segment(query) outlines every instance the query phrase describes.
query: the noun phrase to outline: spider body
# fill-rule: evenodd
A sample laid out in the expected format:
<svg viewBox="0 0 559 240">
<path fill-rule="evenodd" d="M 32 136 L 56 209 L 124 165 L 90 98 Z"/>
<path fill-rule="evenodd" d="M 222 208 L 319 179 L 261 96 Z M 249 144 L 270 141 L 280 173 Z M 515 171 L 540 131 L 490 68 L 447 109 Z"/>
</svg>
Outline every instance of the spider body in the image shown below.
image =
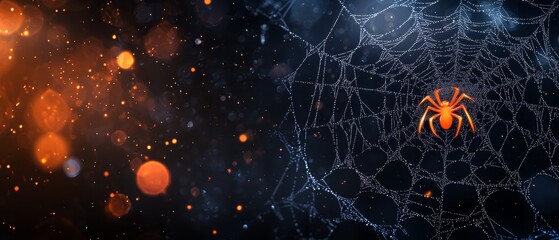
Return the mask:
<svg viewBox="0 0 559 240">
<path fill-rule="evenodd" d="M 457 130 L 456 129 L 455 138 L 459 134 L 462 123 L 462 117 L 455 113 L 455 112 L 459 110 L 463 110 L 468 120 L 470 125 L 473 133 L 475 131 L 475 127 L 469 113 L 464 105 L 459 105 L 461 101 L 465 98 L 471 101 L 474 100 L 463 92 L 459 97 L 460 89 L 454 86 L 454 93 L 451 101 L 441 101 L 440 98 L 439 93 L 441 89 L 438 89 L 434 91 L 436 102 L 429 96 L 424 97 L 419 104 L 420 105 L 427 101 L 433 106 L 428 106 L 420 120 L 418 131 L 420 134 L 424 123 L 425 119 L 430 110 L 437 113 L 429 118 L 429 123 L 431 131 L 436 137 L 440 138 L 436 132 L 434 126 L 433 121 L 437 118 L 439 119 L 439 123 L 442 129 L 447 130 L 451 127 L 455 117 L 458 121 Z"/>
</svg>

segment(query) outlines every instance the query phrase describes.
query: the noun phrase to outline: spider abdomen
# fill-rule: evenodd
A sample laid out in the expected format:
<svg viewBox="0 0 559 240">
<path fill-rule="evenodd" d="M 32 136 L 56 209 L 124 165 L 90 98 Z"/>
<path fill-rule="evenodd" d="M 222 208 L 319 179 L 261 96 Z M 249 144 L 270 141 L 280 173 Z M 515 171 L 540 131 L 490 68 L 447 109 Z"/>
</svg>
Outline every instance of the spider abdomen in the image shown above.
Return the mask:
<svg viewBox="0 0 559 240">
<path fill-rule="evenodd" d="M 450 109 L 446 109 L 445 108 L 441 109 L 440 124 L 441 127 L 446 130 L 450 128 L 452 124 L 453 119 Z"/>
</svg>

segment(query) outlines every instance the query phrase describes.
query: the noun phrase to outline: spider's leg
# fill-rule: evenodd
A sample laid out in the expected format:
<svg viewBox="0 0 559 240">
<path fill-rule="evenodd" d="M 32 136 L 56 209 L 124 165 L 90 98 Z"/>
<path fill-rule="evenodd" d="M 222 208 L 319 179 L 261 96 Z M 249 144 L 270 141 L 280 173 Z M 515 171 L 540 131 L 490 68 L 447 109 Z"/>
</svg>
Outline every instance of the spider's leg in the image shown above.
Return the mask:
<svg viewBox="0 0 559 240">
<path fill-rule="evenodd" d="M 440 105 L 436 104 L 430 96 L 427 96 L 423 98 L 418 105 L 420 105 L 426 101 L 428 101 L 434 106 L 438 106 Z"/>
<path fill-rule="evenodd" d="M 455 138 L 457 137 L 460 131 L 462 124 L 462 119 L 463 121 L 462 117 L 456 114 L 452 113 L 451 115 L 456 118 L 458 119 L 458 124 L 455 136 L 453 137 Z"/>
<path fill-rule="evenodd" d="M 454 88 L 454 93 L 449 105 L 451 105 L 451 107 L 454 103 L 454 102 L 458 96 L 460 90 L 458 90 L 460 89 L 456 87 L 452 87 Z"/>
<path fill-rule="evenodd" d="M 458 99 L 454 103 L 449 106 L 454 107 L 457 105 L 465 98 L 473 102 L 474 101 L 471 97 L 464 93 L 462 93 Z"/>
<path fill-rule="evenodd" d="M 439 106 L 443 104 L 442 103 L 440 99 L 439 93 L 441 89 L 440 87 L 438 90 L 437 88 L 434 92 L 434 94 Z"/>
<path fill-rule="evenodd" d="M 420 120 L 420 121 L 418 129 L 418 133 L 421 133 L 422 127 L 423 127 L 425 118 L 428 112 L 431 111 L 440 112 L 440 110 L 432 107 L 430 106 L 428 106 Z"/>
<path fill-rule="evenodd" d="M 436 137 L 440 138 L 440 137 L 436 132 L 433 124 L 433 120 L 437 117 L 438 117 L 442 114 L 439 113 L 434 115 L 429 119 L 430 127 L 432 132 Z"/>
<path fill-rule="evenodd" d="M 462 109 L 465 113 L 469 122 L 470 125 L 472 129 L 472 132 L 475 132 L 475 126 L 471 118 L 469 113 L 464 105 L 461 105 L 451 110 L 451 112 L 458 111 L 456 110 Z"/>
</svg>

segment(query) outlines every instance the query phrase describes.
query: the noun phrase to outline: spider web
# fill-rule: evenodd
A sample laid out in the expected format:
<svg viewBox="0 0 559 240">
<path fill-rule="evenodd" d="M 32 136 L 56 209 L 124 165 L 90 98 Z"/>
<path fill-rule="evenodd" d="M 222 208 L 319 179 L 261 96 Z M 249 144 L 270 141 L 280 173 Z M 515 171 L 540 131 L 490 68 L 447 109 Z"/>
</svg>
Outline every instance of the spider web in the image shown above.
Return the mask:
<svg viewBox="0 0 559 240">
<path fill-rule="evenodd" d="M 281 234 L 309 238 L 348 237 L 352 234 L 367 234 L 379 238 L 417 239 L 466 237 L 470 239 L 556 236 L 559 228 L 559 127 L 559 81 L 558 77 L 559 29 L 559 14 L 557 1 L 382 1 L 263 0 L 248 7 L 285 31 L 293 41 L 285 41 L 303 54 L 302 61 L 290 59 L 282 66 L 290 72 L 279 79 L 290 96 L 291 104 L 281 123 L 279 135 L 289 156 L 269 203 L 276 216 L 289 225 L 277 231 Z M 437 119 L 435 126 L 442 139 L 434 138 L 427 123 L 422 134 L 417 134 L 418 122 L 427 105 L 418 106 L 419 100 L 441 87 L 441 99 L 451 100 L 452 85 L 474 98 L 475 102 L 463 101 L 475 122 L 476 132 L 472 132 L 463 112 L 455 112 L 465 118 L 459 136 L 455 138 L 456 118 L 448 131 L 441 129 Z"/>
</svg>

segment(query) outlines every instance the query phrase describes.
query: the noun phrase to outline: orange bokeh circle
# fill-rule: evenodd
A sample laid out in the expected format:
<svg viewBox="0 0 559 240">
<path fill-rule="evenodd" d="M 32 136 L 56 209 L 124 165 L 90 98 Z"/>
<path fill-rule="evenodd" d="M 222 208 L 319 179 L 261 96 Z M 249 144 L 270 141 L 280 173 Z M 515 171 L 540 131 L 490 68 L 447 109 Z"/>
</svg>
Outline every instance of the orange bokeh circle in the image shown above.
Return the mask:
<svg viewBox="0 0 559 240">
<path fill-rule="evenodd" d="M 154 196 L 164 193 L 170 182 L 170 174 L 166 166 L 161 163 L 157 161 L 152 160 L 144 163 L 140 167 L 137 172 L 136 177 L 136 182 L 139 188 L 144 194 Z"/>
<path fill-rule="evenodd" d="M 107 209 L 113 216 L 118 218 L 122 217 L 127 214 L 128 214 L 131 208 L 131 202 L 127 196 L 121 193 L 117 193 L 115 194 L 111 194 L 111 196 L 107 205 Z"/>
<path fill-rule="evenodd" d="M 11 35 L 19 30 L 24 21 L 24 16 L 22 8 L 16 3 L 12 1 L 8 0 L 0 0 L 0 35 Z"/>
<path fill-rule="evenodd" d="M 46 131 L 57 131 L 63 128 L 66 123 L 69 119 L 71 114 L 71 110 L 64 99 L 59 93 L 52 90 L 48 88 L 32 105 L 32 112 L 33 118 L 37 124 L 40 128 Z"/>
<path fill-rule="evenodd" d="M 51 170 L 59 168 L 67 157 L 69 153 L 69 148 L 66 140 L 62 137 L 55 133 L 50 132 L 45 134 L 39 138 L 36 142 L 34 150 L 36 159 L 39 165 L 43 168 L 47 170 Z"/>
</svg>

